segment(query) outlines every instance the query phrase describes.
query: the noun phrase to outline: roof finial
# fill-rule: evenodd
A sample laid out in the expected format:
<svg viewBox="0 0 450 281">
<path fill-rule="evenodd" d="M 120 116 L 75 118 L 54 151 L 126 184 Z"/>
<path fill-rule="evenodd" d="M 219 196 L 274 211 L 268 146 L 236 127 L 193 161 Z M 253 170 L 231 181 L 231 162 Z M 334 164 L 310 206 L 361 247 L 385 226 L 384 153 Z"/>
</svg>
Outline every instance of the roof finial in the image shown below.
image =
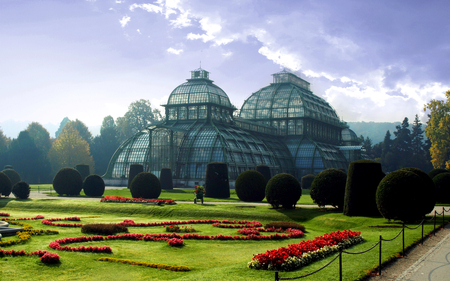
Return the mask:
<svg viewBox="0 0 450 281">
<path fill-rule="evenodd" d="M 201 68 L 201 59 L 200 61 L 200 70 Z"/>
</svg>

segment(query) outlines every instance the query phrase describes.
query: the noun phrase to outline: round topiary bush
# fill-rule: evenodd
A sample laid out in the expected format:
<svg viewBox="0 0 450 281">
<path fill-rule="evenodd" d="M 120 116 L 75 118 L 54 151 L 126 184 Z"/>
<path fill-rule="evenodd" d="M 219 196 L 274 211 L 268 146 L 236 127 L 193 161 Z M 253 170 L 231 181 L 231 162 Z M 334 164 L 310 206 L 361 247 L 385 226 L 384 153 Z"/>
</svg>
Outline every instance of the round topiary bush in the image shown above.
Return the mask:
<svg viewBox="0 0 450 281">
<path fill-rule="evenodd" d="M 19 182 L 15 184 L 12 188 L 12 192 L 14 195 L 16 197 L 20 199 L 28 199 L 29 197 L 30 191 L 30 187 L 28 183 L 23 181 L 19 181 Z"/>
<path fill-rule="evenodd" d="M 314 175 L 310 174 L 306 175 L 301 178 L 301 183 L 302 189 L 310 189 L 311 187 L 311 185 L 315 177 Z"/>
<path fill-rule="evenodd" d="M 90 175 L 90 169 L 89 165 L 85 164 L 80 164 L 76 165 L 75 169 L 79 172 L 81 176 L 83 181 Z"/>
<path fill-rule="evenodd" d="M 8 168 L 2 171 L 2 172 L 8 176 L 11 181 L 12 186 L 13 186 L 20 181 L 21 181 L 21 178 L 18 172 L 11 168 Z"/>
<path fill-rule="evenodd" d="M 86 195 L 86 196 L 93 197 L 97 197 L 102 196 L 105 190 L 105 184 L 103 178 L 98 175 L 90 175 L 84 180 L 83 185 L 83 190 Z"/>
<path fill-rule="evenodd" d="M 450 173 L 441 173 L 437 175 L 433 178 L 433 179 L 436 189 L 436 201 L 440 203 L 450 203 Z"/>
<path fill-rule="evenodd" d="M 134 198 L 155 199 L 159 197 L 161 193 L 161 184 L 159 180 L 153 173 L 147 172 L 141 172 L 135 176 L 132 182 L 131 181 L 130 189 L 132 197 Z"/>
<path fill-rule="evenodd" d="M 436 189 L 435 185 L 433 181 L 429 176 L 429 175 L 420 169 L 412 167 L 408 167 L 410 168 L 404 168 L 401 170 L 406 170 L 414 173 L 420 177 L 423 181 L 425 185 L 423 186 L 422 191 L 423 203 L 419 206 L 423 208 L 423 212 L 424 214 L 428 214 L 433 211 L 435 206 L 437 197 L 436 196 Z"/>
<path fill-rule="evenodd" d="M 264 177 L 266 180 L 267 183 L 270 180 L 271 176 L 270 167 L 266 165 L 259 165 L 257 166 L 256 167 L 256 171 L 260 172 Z"/>
<path fill-rule="evenodd" d="M 206 173 L 205 184 L 204 189 L 205 187 L 206 192 L 205 196 L 212 198 L 230 198 L 230 190 L 228 176 L 228 168 L 226 163 L 220 162 L 213 162 L 207 164 Z"/>
<path fill-rule="evenodd" d="M 445 169 L 439 168 L 435 169 L 434 169 L 429 172 L 428 171 L 428 176 L 432 179 L 437 175 L 443 173 L 450 173 L 450 171 Z"/>
<path fill-rule="evenodd" d="M 342 209 L 344 204 L 345 189 L 347 177 L 346 173 L 340 170 L 336 169 L 326 169 L 318 174 L 314 179 L 312 183 L 310 193 L 311 197 L 315 203 L 322 207 L 326 205 L 331 205 L 336 208 Z"/>
<path fill-rule="evenodd" d="M 424 182 L 421 177 L 414 173 L 407 170 L 398 170 L 390 173 L 385 177 L 380 182 L 376 192 L 376 201 L 379 211 L 385 218 L 389 219 L 400 220 L 404 222 L 414 221 L 421 218 L 425 215 L 423 209 L 418 207 L 423 203 L 423 197 L 422 197 Z"/>
<path fill-rule="evenodd" d="M 141 164 L 131 164 L 130 166 L 128 180 L 127 187 L 130 188 L 132 180 L 133 180 L 136 175 L 142 172 L 143 172 L 143 165 Z"/>
<path fill-rule="evenodd" d="M 81 176 L 79 172 L 73 168 L 67 167 L 59 170 L 55 176 L 53 180 L 53 187 L 56 192 L 60 195 L 79 195 L 82 189 L 83 185 L 83 181 Z"/>
<path fill-rule="evenodd" d="M 2 172 L 0 172 L 0 194 L 5 196 L 9 196 L 11 192 L 12 188 L 12 186 L 11 181 L 7 175 Z"/>
<path fill-rule="evenodd" d="M 265 192 L 267 201 L 271 204 L 273 208 L 277 208 L 281 205 L 285 208 L 295 208 L 296 203 L 300 199 L 302 192 L 301 186 L 299 181 L 293 176 L 289 174 L 285 173 L 280 173 L 271 178 L 267 184 Z"/>
<path fill-rule="evenodd" d="M 173 185 L 172 172 L 170 168 L 163 168 L 162 167 L 160 176 L 161 188 L 165 190 L 173 190 Z"/>
<path fill-rule="evenodd" d="M 247 202 L 259 202 L 263 200 L 265 196 L 266 180 L 264 176 L 260 172 L 253 170 L 249 170 L 241 173 L 237 178 L 235 182 L 235 190 L 237 195 L 240 200 Z"/>
</svg>

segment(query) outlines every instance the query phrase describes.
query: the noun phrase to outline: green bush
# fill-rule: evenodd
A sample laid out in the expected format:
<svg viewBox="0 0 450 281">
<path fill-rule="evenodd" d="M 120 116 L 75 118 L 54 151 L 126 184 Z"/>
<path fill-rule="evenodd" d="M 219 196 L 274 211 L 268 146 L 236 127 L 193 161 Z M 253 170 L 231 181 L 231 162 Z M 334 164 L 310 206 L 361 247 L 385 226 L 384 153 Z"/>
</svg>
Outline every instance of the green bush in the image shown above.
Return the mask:
<svg viewBox="0 0 450 281">
<path fill-rule="evenodd" d="M 90 169 L 89 165 L 85 164 L 80 164 L 76 165 L 75 169 L 79 172 L 81 176 L 83 181 L 90 175 Z"/>
<path fill-rule="evenodd" d="M 249 170 L 241 173 L 237 178 L 235 182 L 235 190 L 237 195 L 239 199 L 245 202 L 259 202 L 263 200 L 265 196 L 266 179 L 264 177 L 260 172 L 253 170 Z"/>
<path fill-rule="evenodd" d="M 265 165 L 259 165 L 257 166 L 256 167 L 256 171 L 260 172 L 264 177 L 266 180 L 267 183 L 270 179 L 271 177 L 271 174 L 269 166 Z"/>
<path fill-rule="evenodd" d="M 428 171 L 428 176 L 432 179 L 437 175 L 443 173 L 450 173 L 450 171 L 446 170 L 447 169 L 438 168 L 436 169 L 434 169 L 429 172 Z"/>
<path fill-rule="evenodd" d="M 113 235 L 117 233 L 125 232 L 126 233 L 128 232 L 128 228 L 126 226 L 115 224 L 87 224 L 82 226 L 81 231 L 83 233 L 93 234 L 104 235 Z"/>
<path fill-rule="evenodd" d="M 442 203 L 450 203 L 450 173 L 440 173 L 433 178 L 433 181 L 435 185 L 436 189 L 436 194 L 437 202 Z"/>
<path fill-rule="evenodd" d="M 304 232 L 305 232 L 305 226 L 297 223 L 291 222 L 270 222 L 265 225 L 264 228 L 269 228 L 274 227 L 277 229 L 281 228 L 281 229 L 285 230 L 291 228 L 298 229 Z"/>
<path fill-rule="evenodd" d="M 349 216 L 377 216 L 379 213 L 376 202 L 376 191 L 379 183 L 384 176 L 380 163 L 369 160 L 360 160 L 350 163 L 349 166 L 345 191 L 343 214 Z"/>
<path fill-rule="evenodd" d="M 206 192 L 205 196 L 212 198 L 230 198 L 230 192 L 228 176 L 228 169 L 226 163 L 218 162 L 207 163 L 205 183 L 204 189 L 205 187 Z"/>
<path fill-rule="evenodd" d="M 130 191 L 133 198 L 156 199 L 160 196 L 161 192 L 161 184 L 159 180 L 153 173 L 147 172 L 141 172 L 135 176 L 130 186 Z"/>
<path fill-rule="evenodd" d="M 418 207 L 423 203 L 423 187 L 425 184 L 421 177 L 410 171 L 401 169 L 390 173 L 383 179 L 381 181 L 377 189 L 376 196 L 376 201 L 379 211 L 382 215 L 384 217 L 388 219 L 400 220 L 404 222 L 410 222 L 422 218 L 425 214 L 423 208 Z"/>
<path fill-rule="evenodd" d="M 300 199 L 302 192 L 301 186 L 299 181 L 293 176 L 289 174 L 285 173 L 281 173 L 276 175 L 270 179 L 266 186 L 265 192 L 267 201 L 271 204 L 273 208 L 279 208 L 281 205 L 284 208 L 295 208 L 296 203 Z"/>
<path fill-rule="evenodd" d="M 170 168 L 163 168 L 162 167 L 160 176 L 161 188 L 165 190 L 173 190 L 173 185 L 172 172 Z"/>
<path fill-rule="evenodd" d="M 331 205 L 338 209 L 342 209 L 344 204 L 345 189 L 347 177 L 346 173 L 340 170 L 336 169 L 326 169 L 321 172 L 316 176 L 313 181 L 311 187 L 310 195 L 313 200 L 318 206 L 322 207 L 326 205 Z"/>
<path fill-rule="evenodd" d="M 423 208 L 423 212 L 424 214 L 428 214 L 433 211 L 435 206 L 437 197 L 436 196 L 436 189 L 435 185 L 433 181 L 429 176 L 429 175 L 420 169 L 412 167 L 408 167 L 410 168 L 404 168 L 401 170 L 406 170 L 414 173 L 420 177 L 423 181 L 425 185 L 424 185 L 422 189 L 422 193 L 423 203 L 419 206 Z"/>
<path fill-rule="evenodd" d="M 93 197 L 97 197 L 102 196 L 105 190 L 105 184 L 103 178 L 98 175 L 90 175 L 84 180 L 83 185 L 83 190 L 86 195 L 86 196 Z"/>
<path fill-rule="evenodd" d="M 301 183 L 302 189 L 310 189 L 311 187 L 311 185 L 315 177 L 314 175 L 310 174 L 306 175 L 301 178 Z"/>
<path fill-rule="evenodd" d="M 53 187 L 56 192 L 60 195 L 79 195 L 83 187 L 83 181 L 81 176 L 79 172 L 73 168 L 67 167 L 59 170 L 55 176 L 53 180 Z"/>
<path fill-rule="evenodd" d="M 16 198 L 23 199 L 28 199 L 30 194 L 30 187 L 28 183 L 23 181 L 19 181 L 19 182 L 15 184 L 12 188 L 12 192 Z"/>
<path fill-rule="evenodd" d="M 5 196 L 9 196 L 11 192 L 12 188 L 11 180 L 9 178 L 5 173 L 1 172 L 0 173 L 0 194 Z"/>
<path fill-rule="evenodd" d="M 11 168 L 8 168 L 2 171 L 2 172 L 8 176 L 11 181 L 12 186 L 13 186 L 17 183 L 21 181 L 21 178 L 18 172 Z"/>
<path fill-rule="evenodd" d="M 139 164 L 132 164 L 130 165 L 128 181 L 127 187 L 130 188 L 132 180 L 133 180 L 136 175 L 142 172 L 143 172 L 143 165 Z"/>
</svg>

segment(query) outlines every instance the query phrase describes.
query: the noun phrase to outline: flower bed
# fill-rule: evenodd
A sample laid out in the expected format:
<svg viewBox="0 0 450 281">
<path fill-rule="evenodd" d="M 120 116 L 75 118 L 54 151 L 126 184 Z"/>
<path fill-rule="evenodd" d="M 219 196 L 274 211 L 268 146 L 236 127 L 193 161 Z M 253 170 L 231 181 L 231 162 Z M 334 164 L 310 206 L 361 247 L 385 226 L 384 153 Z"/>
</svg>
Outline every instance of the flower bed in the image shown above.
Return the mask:
<svg viewBox="0 0 450 281">
<path fill-rule="evenodd" d="M 162 204 L 173 205 L 177 203 L 173 200 L 153 199 L 133 198 L 129 198 L 118 196 L 106 196 L 99 201 L 101 202 L 106 202 L 125 203 L 146 203 L 150 202 Z"/>
<path fill-rule="evenodd" d="M 181 240 L 183 239 L 173 238 L 168 240 L 168 245 L 175 247 L 179 247 L 183 246 L 183 240 Z"/>
<path fill-rule="evenodd" d="M 40 257 L 41 262 L 46 263 L 55 263 L 59 262 L 60 257 L 59 255 L 55 253 L 51 253 L 45 250 L 40 250 L 33 252 L 26 253 L 24 250 L 17 251 L 13 250 L 6 251 L 2 249 L 0 249 L 0 257 L 9 256 L 13 257 L 22 256 L 31 256 L 35 255 Z"/>
<path fill-rule="evenodd" d="M 58 234 L 59 232 L 58 231 L 48 230 L 41 230 L 33 229 L 31 225 L 25 223 L 14 221 L 8 219 L 4 220 L 6 221 L 10 224 L 17 225 L 21 226 L 24 230 L 17 233 L 18 239 L 16 240 L 0 241 L 0 247 L 9 246 L 26 243 L 33 235 L 50 234 L 48 235 L 54 234 Z"/>
<path fill-rule="evenodd" d="M 340 248 L 344 249 L 356 244 L 363 242 L 363 238 L 360 236 L 360 232 L 348 230 L 343 231 L 338 231 L 317 237 L 313 240 L 303 241 L 297 244 L 288 245 L 288 246 L 273 250 L 268 250 L 267 252 L 255 255 L 252 260 L 248 264 L 248 268 L 259 269 L 273 270 L 275 269 L 287 271 L 295 270 L 316 260 L 321 259 L 333 253 L 337 252 Z"/>
<path fill-rule="evenodd" d="M 69 217 L 65 218 L 54 218 L 46 219 L 42 220 L 42 223 L 48 225 L 66 227 L 82 227 L 82 224 L 75 224 L 57 223 L 53 223 L 53 221 L 80 221 L 80 218 L 78 217 Z"/>
<path fill-rule="evenodd" d="M 0 220 L 6 221 L 6 220 L 10 221 L 23 220 L 35 220 L 44 219 L 44 216 L 40 215 L 37 215 L 37 216 L 30 218 L 15 218 L 17 219 L 11 218 L 3 218 Z M 10 215 L 6 213 L 2 213 L 8 215 L 8 216 Z M 0 215 L 1 217 L 1 213 Z"/>
</svg>

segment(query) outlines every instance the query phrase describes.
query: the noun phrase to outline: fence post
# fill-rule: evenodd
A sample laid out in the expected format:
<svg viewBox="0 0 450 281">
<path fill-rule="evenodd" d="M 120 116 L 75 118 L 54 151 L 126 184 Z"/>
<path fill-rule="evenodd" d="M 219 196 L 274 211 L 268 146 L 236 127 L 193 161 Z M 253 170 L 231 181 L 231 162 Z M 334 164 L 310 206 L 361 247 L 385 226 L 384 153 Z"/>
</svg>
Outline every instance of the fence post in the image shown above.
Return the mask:
<svg viewBox="0 0 450 281">
<path fill-rule="evenodd" d="M 405 257 L 404 251 L 405 249 L 405 224 L 403 221 L 402 237 L 402 257 Z"/>
<path fill-rule="evenodd" d="M 422 232 L 421 236 L 422 235 L 421 243 L 423 246 L 424 238 L 424 221 L 422 221 Z"/>
<path fill-rule="evenodd" d="M 382 252 L 382 237 L 380 234 L 379 247 L 379 274 L 381 277 L 381 268 Z"/>
<path fill-rule="evenodd" d="M 434 235 L 436 235 L 436 224 L 437 212 L 435 209 L 434 218 Z"/>
<path fill-rule="evenodd" d="M 342 281 L 342 250 L 343 252 L 342 248 L 340 249 L 339 250 L 339 281 Z"/>
<path fill-rule="evenodd" d="M 279 274 L 277 269 L 275 272 L 275 281 L 279 281 L 279 275 L 278 277 Z"/>
<path fill-rule="evenodd" d="M 445 207 L 442 207 L 442 216 L 443 214 L 442 219 L 442 227 L 444 227 L 445 223 L 445 216 L 444 218 L 445 212 Z"/>
</svg>

